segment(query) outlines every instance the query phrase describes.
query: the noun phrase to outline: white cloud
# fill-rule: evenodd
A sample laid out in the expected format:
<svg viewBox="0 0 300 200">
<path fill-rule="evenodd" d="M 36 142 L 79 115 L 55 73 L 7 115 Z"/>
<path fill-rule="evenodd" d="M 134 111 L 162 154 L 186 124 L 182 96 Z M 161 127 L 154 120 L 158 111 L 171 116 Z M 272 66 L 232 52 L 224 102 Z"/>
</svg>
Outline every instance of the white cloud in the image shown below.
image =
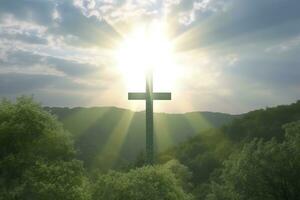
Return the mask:
<svg viewBox="0 0 300 200">
<path fill-rule="evenodd" d="M 18 74 L 37 75 L 47 75 L 60 76 L 64 76 L 66 75 L 62 72 L 50 66 L 47 66 L 39 64 L 35 64 L 25 68 L 21 68 L 18 66 L 5 66 L 7 67 L 2 66 L 0 69 L 0 74 L 9 74 L 13 73 Z"/>
<path fill-rule="evenodd" d="M 83 13 L 87 16 L 92 16 L 91 12 L 99 13 L 99 18 L 107 20 L 109 23 L 114 24 L 121 22 L 131 23 L 137 19 L 142 20 L 142 19 L 151 17 L 156 18 L 161 18 L 165 17 L 165 15 L 170 13 L 171 7 L 178 6 L 182 0 L 165 0 L 161 1 L 155 0 L 138 0 L 134 1 L 130 0 L 125 0 L 117 1 L 107 0 L 93 1 L 92 6 L 90 6 L 91 2 L 90 0 L 75 0 L 74 5 L 80 8 Z"/>
<path fill-rule="evenodd" d="M 225 6 L 226 4 L 224 3 L 230 0 L 197 0 L 195 1 L 191 1 L 190 4 L 191 4 L 190 9 L 181 11 L 178 16 L 178 21 L 179 23 L 184 25 L 187 26 L 193 23 L 197 18 L 203 14 L 207 14 L 208 13 L 212 14 L 216 12 L 223 11 L 224 11 Z"/>
<path fill-rule="evenodd" d="M 178 21 L 179 23 L 187 26 L 191 24 L 191 23 L 195 21 L 195 12 L 193 9 L 192 11 L 188 11 L 179 13 L 179 17 Z"/>
<path fill-rule="evenodd" d="M 213 0 L 202 0 L 200 1 L 195 1 L 193 4 L 193 9 L 198 10 L 206 10 L 209 6 L 212 1 Z"/>
<path fill-rule="evenodd" d="M 280 43 L 269 47 L 265 49 L 265 52 L 270 53 L 274 52 L 277 53 L 283 53 L 294 49 L 298 47 L 300 47 L 300 35 L 295 37 L 294 37 L 290 39 L 284 41 Z"/>
</svg>

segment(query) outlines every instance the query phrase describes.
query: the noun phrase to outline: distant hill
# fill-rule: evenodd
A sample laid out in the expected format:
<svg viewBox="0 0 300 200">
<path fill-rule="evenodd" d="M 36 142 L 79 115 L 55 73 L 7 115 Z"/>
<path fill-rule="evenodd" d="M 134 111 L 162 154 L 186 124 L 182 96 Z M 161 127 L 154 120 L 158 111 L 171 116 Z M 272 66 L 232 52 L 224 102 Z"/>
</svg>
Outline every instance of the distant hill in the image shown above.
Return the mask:
<svg viewBox="0 0 300 200">
<path fill-rule="evenodd" d="M 100 168 L 105 169 L 121 163 L 129 162 L 135 159 L 139 153 L 143 152 L 145 148 L 145 112 L 134 112 L 129 110 L 113 107 L 100 107 L 84 108 L 80 107 L 74 108 L 69 108 L 47 107 L 46 109 L 58 117 L 68 131 L 74 136 L 76 145 L 79 150 L 79 158 L 84 161 L 85 165 L 89 168 Z M 155 113 L 154 117 L 155 129 L 155 140 L 156 150 L 161 152 L 202 132 L 213 128 L 217 128 L 229 123 L 240 116 L 221 113 L 205 112 L 190 112 L 192 113 L 178 114 Z"/>
<path fill-rule="evenodd" d="M 274 137 L 278 139 L 284 139 L 284 130 L 281 128 L 284 124 L 295 121 L 300 120 L 300 101 L 298 101 L 289 105 L 280 105 L 275 107 L 271 107 L 257 110 L 249 112 L 245 114 L 240 118 L 233 121 L 222 128 L 222 131 L 228 135 L 233 141 L 238 141 L 246 139 L 261 138 L 266 140 L 270 139 Z"/>
</svg>

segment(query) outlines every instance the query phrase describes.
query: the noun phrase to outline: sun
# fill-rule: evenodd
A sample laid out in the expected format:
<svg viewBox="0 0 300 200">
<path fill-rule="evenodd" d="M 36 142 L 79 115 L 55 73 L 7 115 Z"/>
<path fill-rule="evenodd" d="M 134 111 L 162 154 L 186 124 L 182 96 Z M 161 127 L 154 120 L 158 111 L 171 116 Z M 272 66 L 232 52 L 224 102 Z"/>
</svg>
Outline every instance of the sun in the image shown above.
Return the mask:
<svg viewBox="0 0 300 200">
<path fill-rule="evenodd" d="M 176 66 L 174 60 L 173 45 L 167 34 L 166 27 L 163 23 L 154 22 L 146 25 L 141 25 L 128 34 L 124 36 L 124 39 L 116 51 L 116 58 L 118 66 L 122 73 L 128 90 L 140 91 L 145 89 L 145 73 L 150 70 L 153 71 L 154 86 L 154 90 L 169 90 L 173 88 L 176 77 Z"/>
</svg>

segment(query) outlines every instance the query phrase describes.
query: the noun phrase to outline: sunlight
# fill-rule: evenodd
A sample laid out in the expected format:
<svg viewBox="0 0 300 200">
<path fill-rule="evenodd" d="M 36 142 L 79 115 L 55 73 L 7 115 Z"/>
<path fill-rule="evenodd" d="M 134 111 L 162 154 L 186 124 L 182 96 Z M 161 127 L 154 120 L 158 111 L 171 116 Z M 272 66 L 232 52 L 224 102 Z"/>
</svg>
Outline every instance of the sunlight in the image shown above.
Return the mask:
<svg viewBox="0 0 300 200">
<path fill-rule="evenodd" d="M 110 133 L 108 138 L 100 152 L 98 157 L 95 162 L 97 167 L 97 163 L 105 163 L 106 166 L 111 167 L 115 164 L 120 157 L 120 152 L 126 139 L 127 134 L 133 118 L 135 113 L 133 112 L 124 112 L 119 120 L 116 125 Z"/>
<path fill-rule="evenodd" d="M 153 70 L 154 76 L 154 90 L 165 90 L 172 89 L 176 76 L 176 65 L 174 64 L 173 47 L 172 43 L 167 36 L 166 28 L 163 23 L 154 22 L 153 24 L 140 26 L 124 37 L 123 41 L 120 45 L 116 52 L 116 58 L 119 68 L 123 75 L 129 90 L 141 91 L 144 90 L 145 84 L 145 72 L 149 70 Z"/>
<path fill-rule="evenodd" d="M 166 150 L 165 147 L 169 147 L 173 146 L 175 142 L 173 137 L 172 136 L 172 131 L 170 130 L 170 126 L 167 114 L 158 114 L 156 115 L 155 116 L 154 121 L 155 127 L 154 125 L 155 132 L 154 130 L 155 138 L 154 136 L 157 149 L 158 152 L 165 150 Z"/>
</svg>

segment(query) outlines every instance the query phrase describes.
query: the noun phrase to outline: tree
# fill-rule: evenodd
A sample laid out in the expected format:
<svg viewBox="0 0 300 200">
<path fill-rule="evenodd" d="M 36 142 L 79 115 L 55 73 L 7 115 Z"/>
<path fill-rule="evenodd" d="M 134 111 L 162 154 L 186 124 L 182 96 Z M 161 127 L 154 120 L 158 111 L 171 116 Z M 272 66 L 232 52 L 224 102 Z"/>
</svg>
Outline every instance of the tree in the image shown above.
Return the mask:
<svg viewBox="0 0 300 200">
<path fill-rule="evenodd" d="M 300 199 L 300 121 L 291 123 L 284 126 L 285 132 L 285 139 L 281 144 L 274 139 L 266 142 L 256 139 L 244 145 L 241 151 L 231 155 L 229 160 L 225 162 L 225 167 L 222 171 L 219 181 L 213 182 L 211 183 L 212 192 L 207 197 L 207 199 L 212 200 L 220 199 L 224 200 L 229 199 L 237 199 L 241 200 L 245 199 L 258 200 L 264 199 L 267 200 L 280 199 L 295 200 Z"/>
<path fill-rule="evenodd" d="M 127 173 L 123 173 L 117 172 L 112 171 L 104 175 L 100 175 L 95 184 L 93 195 L 93 200 L 118 200 L 122 199 L 139 200 L 188 200 L 192 199 L 192 196 L 186 193 L 181 186 L 182 181 L 184 180 L 183 177 L 179 179 L 179 175 L 175 175 L 170 168 L 181 173 L 182 174 L 186 175 L 186 169 L 179 166 L 175 163 L 173 163 L 167 166 L 148 166 L 131 170 Z"/>
<path fill-rule="evenodd" d="M 180 186 L 186 191 L 190 191 L 192 187 L 192 185 L 191 180 L 193 175 L 189 168 L 182 164 L 177 160 L 175 160 L 173 159 L 164 164 L 164 167 L 172 172 L 177 180 Z"/>
<path fill-rule="evenodd" d="M 14 104 L 7 100 L 2 100 L 0 104 L 0 199 L 88 199 L 89 193 L 83 191 L 87 184 L 84 174 L 82 163 L 74 159 L 75 157 L 75 152 L 72 141 L 67 132 L 64 131 L 61 124 L 57 122 L 56 118 L 47 112 L 43 110 L 39 104 L 34 102 L 32 98 L 28 97 L 19 97 Z"/>
</svg>

